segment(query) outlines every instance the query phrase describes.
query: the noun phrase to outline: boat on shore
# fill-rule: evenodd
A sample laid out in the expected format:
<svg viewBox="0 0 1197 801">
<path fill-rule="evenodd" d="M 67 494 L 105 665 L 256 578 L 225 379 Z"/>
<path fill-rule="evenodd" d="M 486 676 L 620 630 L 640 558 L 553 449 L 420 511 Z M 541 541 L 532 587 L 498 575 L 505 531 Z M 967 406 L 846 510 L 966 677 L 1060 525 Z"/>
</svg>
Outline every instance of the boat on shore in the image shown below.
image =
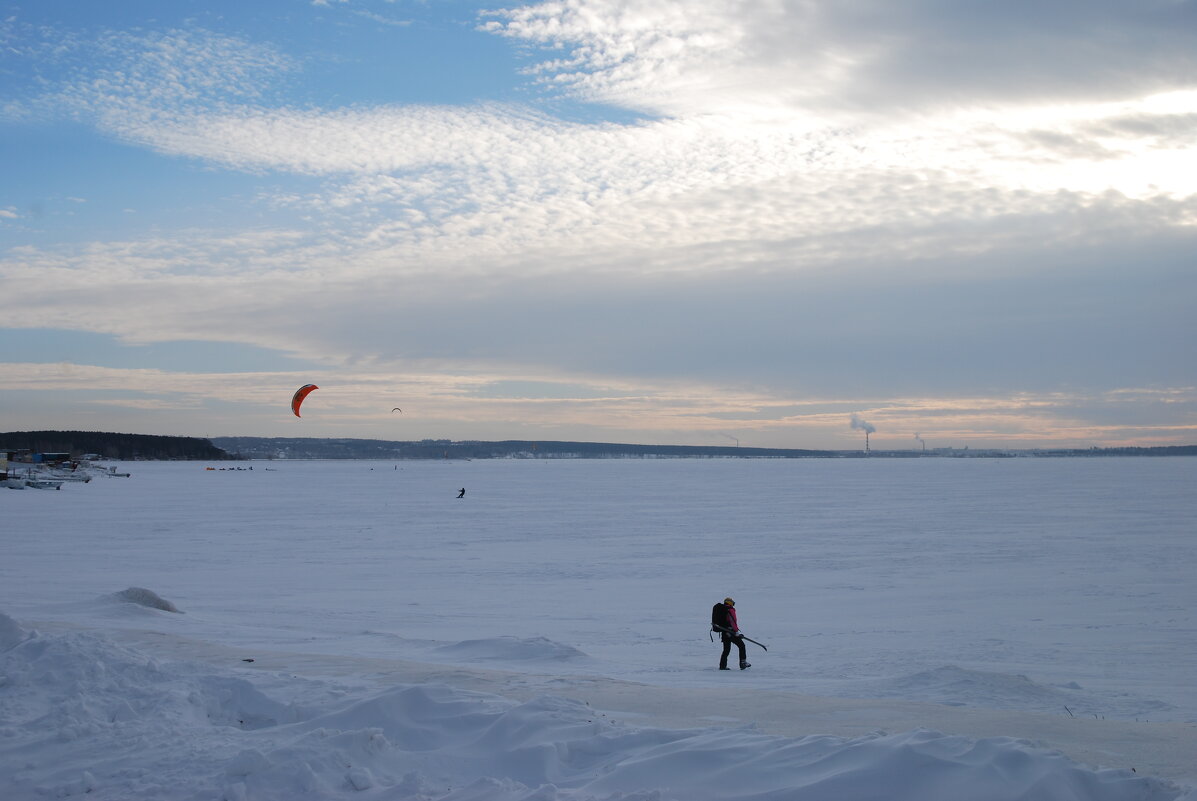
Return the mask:
<svg viewBox="0 0 1197 801">
<path fill-rule="evenodd" d="M 85 471 L 74 471 L 70 472 L 56 471 L 52 471 L 46 474 L 47 478 L 58 481 L 67 482 L 79 482 L 86 483 L 92 481 L 92 475 Z"/>
</svg>

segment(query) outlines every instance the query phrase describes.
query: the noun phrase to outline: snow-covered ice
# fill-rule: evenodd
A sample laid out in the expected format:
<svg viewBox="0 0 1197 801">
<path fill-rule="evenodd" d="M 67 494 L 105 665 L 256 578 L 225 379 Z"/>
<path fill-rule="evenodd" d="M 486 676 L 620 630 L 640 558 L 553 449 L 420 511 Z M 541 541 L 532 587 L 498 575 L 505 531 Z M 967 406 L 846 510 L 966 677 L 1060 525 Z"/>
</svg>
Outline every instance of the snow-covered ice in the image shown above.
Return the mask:
<svg viewBox="0 0 1197 801">
<path fill-rule="evenodd" d="M 475 461 L 469 462 L 255 462 L 253 471 L 207 471 L 198 463 L 133 463 L 131 478 L 72 485 L 57 493 L 0 492 L 0 799 L 382 799 L 535 801 L 757 799 L 1091 799 L 1098 801 L 1197 799 L 1197 641 L 1193 569 L 1197 564 L 1197 458 Z M 751 670 L 721 672 L 707 630 L 710 605 L 734 595 L 745 631 L 770 649 L 750 647 Z"/>
</svg>

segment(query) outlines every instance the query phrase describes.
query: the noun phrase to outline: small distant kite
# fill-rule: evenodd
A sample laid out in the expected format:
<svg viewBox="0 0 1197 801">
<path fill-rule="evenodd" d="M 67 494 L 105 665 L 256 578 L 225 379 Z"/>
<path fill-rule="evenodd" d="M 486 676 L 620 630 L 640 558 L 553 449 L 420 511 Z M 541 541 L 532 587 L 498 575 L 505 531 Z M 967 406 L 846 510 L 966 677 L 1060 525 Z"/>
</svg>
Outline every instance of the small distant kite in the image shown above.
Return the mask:
<svg viewBox="0 0 1197 801">
<path fill-rule="evenodd" d="M 300 412 L 300 407 L 306 397 L 314 390 L 318 389 L 318 386 L 314 384 L 306 384 L 298 389 L 294 394 L 291 403 L 291 407 L 293 412 L 296 417 L 301 417 Z"/>
<path fill-rule="evenodd" d="M 391 411 L 393 413 L 397 411 L 402 413 L 402 409 L 398 407 L 394 407 Z"/>
</svg>

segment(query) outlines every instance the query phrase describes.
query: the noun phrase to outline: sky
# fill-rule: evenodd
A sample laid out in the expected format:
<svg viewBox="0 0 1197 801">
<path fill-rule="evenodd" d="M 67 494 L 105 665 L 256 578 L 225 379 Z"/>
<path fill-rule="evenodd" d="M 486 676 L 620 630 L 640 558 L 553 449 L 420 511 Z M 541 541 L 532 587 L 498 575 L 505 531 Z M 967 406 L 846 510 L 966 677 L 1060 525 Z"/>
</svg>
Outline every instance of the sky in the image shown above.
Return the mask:
<svg viewBox="0 0 1197 801">
<path fill-rule="evenodd" d="M 573 0 L 515 5 L 447 0 L 136 1 L 41 0 L 0 6 L 0 430 L 77 429 L 177 435 L 566 440 L 820 448 L 872 448 L 1153 446 L 1197 443 L 1197 2 L 1178 0 L 1008 2 L 758 0 Z M 292 392 L 306 382 L 319 385 L 297 419 L 288 408 Z"/>
</svg>

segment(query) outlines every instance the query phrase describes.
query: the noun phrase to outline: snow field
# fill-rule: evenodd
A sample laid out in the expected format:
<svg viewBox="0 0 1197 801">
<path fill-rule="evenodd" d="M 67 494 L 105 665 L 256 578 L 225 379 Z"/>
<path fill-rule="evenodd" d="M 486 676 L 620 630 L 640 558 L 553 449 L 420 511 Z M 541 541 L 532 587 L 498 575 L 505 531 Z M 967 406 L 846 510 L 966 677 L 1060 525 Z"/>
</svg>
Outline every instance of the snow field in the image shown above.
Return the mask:
<svg viewBox="0 0 1197 801">
<path fill-rule="evenodd" d="M 135 463 L 131 479 L 103 479 L 55 493 L 5 493 L 0 592 L 0 798 L 153 799 L 619 799 L 1194 799 L 1193 583 L 1194 459 L 1032 460 L 355 463 L 256 463 L 254 472 L 206 473 L 195 463 Z M 771 647 L 751 653 L 752 670 L 719 675 L 704 619 L 712 601 L 735 594 L 746 631 Z"/>
</svg>

